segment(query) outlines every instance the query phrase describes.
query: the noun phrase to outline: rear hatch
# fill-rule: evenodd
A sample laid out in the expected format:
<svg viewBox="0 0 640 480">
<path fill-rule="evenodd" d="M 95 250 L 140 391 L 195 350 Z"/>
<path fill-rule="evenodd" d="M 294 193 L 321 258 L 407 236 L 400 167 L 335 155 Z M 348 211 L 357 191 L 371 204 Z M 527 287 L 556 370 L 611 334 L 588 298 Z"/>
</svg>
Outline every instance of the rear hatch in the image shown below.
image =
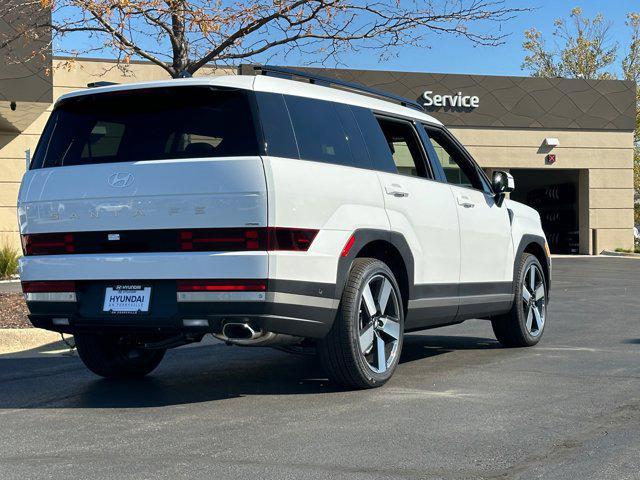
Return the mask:
<svg viewBox="0 0 640 480">
<path fill-rule="evenodd" d="M 176 234 L 185 229 L 257 227 L 267 226 L 266 185 L 248 91 L 202 86 L 177 86 L 103 92 L 71 97 L 60 101 L 52 113 L 22 184 L 18 204 L 21 234 L 64 232 L 74 233 L 74 253 L 169 251 L 175 250 Z"/>
</svg>

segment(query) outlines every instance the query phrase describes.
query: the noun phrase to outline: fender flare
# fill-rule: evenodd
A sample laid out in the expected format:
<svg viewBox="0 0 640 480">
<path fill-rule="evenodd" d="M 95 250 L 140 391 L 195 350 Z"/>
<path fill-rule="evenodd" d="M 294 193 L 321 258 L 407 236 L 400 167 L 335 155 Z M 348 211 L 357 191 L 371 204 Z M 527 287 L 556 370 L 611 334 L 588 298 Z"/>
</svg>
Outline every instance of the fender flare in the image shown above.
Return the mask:
<svg viewBox="0 0 640 480">
<path fill-rule="evenodd" d="M 339 258 L 337 271 L 336 282 L 335 298 L 340 299 L 350 270 L 354 260 L 363 249 L 369 244 L 375 241 L 384 241 L 394 246 L 400 254 L 404 262 L 407 273 L 408 285 L 408 297 L 407 301 L 413 297 L 414 279 L 414 258 L 410 248 L 404 236 L 400 233 L 377 229 L 368 229 L 364 228 L 355 230 L 352 235 L 354 236 L 354 243 L 347 256 Z"/>
<path fill-rule="evenodd" d="M 547 284 L 547 294 L 549 297 L 549 292 L 551 288 L 551 260 L 547 253 L 546 244 L 546 240 L 543 236 L 532 234 L 524 234 L 521 238 L 514 258 L 513 275 L 513 279 L 514 285 L 517 280 L 518 269 L 527 246 L 533 243 L 537 244 L 544 253 L 546 261 L 543 267 L 546 271 L 545 272 Z"/>
</svg>

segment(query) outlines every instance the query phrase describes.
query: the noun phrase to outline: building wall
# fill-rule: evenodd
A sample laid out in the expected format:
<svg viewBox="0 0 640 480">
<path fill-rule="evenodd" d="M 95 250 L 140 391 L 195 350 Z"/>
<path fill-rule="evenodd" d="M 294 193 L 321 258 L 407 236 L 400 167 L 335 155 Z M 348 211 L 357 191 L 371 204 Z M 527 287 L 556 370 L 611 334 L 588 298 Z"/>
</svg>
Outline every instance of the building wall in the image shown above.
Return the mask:
<svg viewBox="0 0 640 480">
<path fill-rule="evenodd" d="M 587 254 L 618 247 L 631 248 L 633 244 L 633 133 L 624 131 L 608 130 L 599 131 L 497 128 L 457 127 L 451 130 L 470 151 L 483 168 L 490 169 L 534 168 L 552 171 L 556 169 L 579 169 L 581 253 Z M 15 207 L 19 184 L 25 169 L 25 150 L 34 150 L 41 131 L 53 106 L 50 107 L 19 135 L 0 135 L 0 236 L 18 246 L 19 240 Z M 53 98 L 77 89 L 85 88 L 88 82 L 99 80 L 121 83 L 167 79 L 167 73 L 159 67 L 146 63 L 131 64 L 127 73 L 121 72 L 113 63 L 89 60 L 72 62 L 62 59 L 55 59 L 53 73 Z M 542 141 L 547 137 L 558 137 L 560 145 L 552 149 L 545 148 Z M 199 73 L 205 75 L 233 73 L 233 70 L 211 69 Z M 557 161 L 552 165 L 546 165 L 545 158 L 548 153 L 556 153 Z"/>
<path fill-rule="evenodd" d="M 580 171 L 579 192 L 579 213 L 581 230 L 580 254 L 600 253 L 604 249 L 633 248 L 633 133 L 617 131 L 586 131 L 572 130 L 451 128 L 452 132 L 457 136 L 483 168 L 533 168 L 551 172 L 561 169 L 576 169 Z M 546 137 L 555 137 L 559 139 L 559 146 L 549 149 L 542 144 Z M 546 164 L 546 156 L 549 152 L 556 155 L 556 162 L 551 165 Z"/>
</svg>

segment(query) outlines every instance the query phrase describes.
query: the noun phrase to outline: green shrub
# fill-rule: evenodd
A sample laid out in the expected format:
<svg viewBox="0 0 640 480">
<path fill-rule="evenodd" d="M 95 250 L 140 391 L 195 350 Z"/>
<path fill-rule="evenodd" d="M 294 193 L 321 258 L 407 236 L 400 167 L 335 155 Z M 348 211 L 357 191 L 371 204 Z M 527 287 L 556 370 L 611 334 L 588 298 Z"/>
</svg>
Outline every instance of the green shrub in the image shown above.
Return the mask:
<svg viewBox="0 0 640 480">
<path fill-rule="evenodd" d="M 5 279 L 10 277 L 18 272 L 18 261 L 20 257 L 19 251 L 15 248 L 9 245 L 0 246 L 0 279 Z"/>
<path fill-rule="evenodd" d="M 628 249 L 620 248 L 616 248 L 615 251 L 621 253 L 636 253 L 640 254 L 640 248 L 638 247 L 633 248 L 635 249 Z"/>
</svg>

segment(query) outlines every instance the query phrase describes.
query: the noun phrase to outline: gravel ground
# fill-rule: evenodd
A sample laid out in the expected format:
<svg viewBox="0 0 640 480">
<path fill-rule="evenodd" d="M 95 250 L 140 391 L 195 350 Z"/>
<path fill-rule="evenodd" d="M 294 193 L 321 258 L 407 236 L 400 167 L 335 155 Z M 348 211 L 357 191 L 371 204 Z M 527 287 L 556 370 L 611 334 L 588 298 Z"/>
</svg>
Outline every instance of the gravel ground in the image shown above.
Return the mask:
<svg viewBox="0 0 640 480">
<path fill-rule="evenodd" d="M 27 318 L 27 308 L 21 293 L 4 293 L 0 292 L 0 328 L 30 328 L 32 327 Z"/>
</svg>

